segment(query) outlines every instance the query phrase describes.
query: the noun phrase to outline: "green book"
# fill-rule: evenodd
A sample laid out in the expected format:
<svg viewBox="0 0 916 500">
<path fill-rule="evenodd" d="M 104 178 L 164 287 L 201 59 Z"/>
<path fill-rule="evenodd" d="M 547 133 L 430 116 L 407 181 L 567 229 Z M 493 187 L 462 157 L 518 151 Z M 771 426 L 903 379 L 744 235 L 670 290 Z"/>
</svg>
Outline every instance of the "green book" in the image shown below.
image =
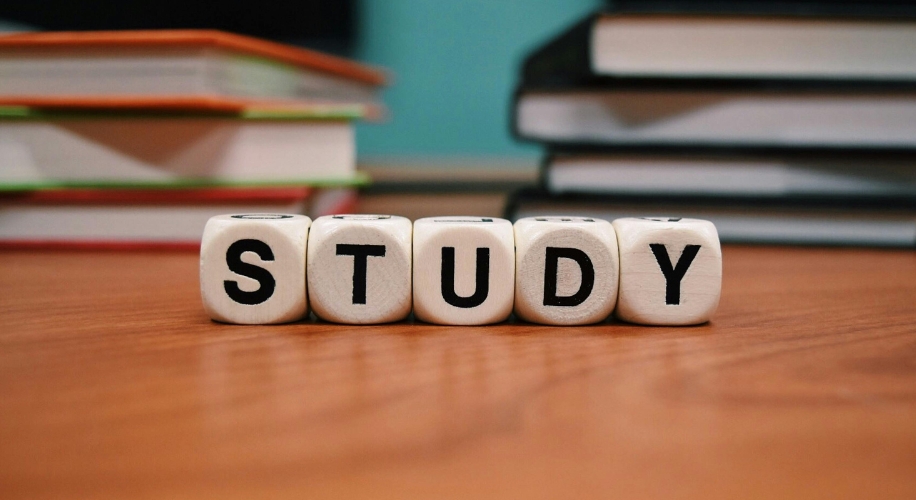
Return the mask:
<svg viewBox="0 0 916 500">
<path fill-rule="evenodd" d="M 0 191 L 61 187 L 133 187 L 156 188 L 227 186 L 352 186 L 366 183 L 368 178 L 356 172 L 355 139 L 352 120 L 362 116 L 360 106 L 321 105 L 297 109 L 263 109 L 232 113 L 141 112 L 39 111 L 24 107 L 0 107 Z"/>
</svg>

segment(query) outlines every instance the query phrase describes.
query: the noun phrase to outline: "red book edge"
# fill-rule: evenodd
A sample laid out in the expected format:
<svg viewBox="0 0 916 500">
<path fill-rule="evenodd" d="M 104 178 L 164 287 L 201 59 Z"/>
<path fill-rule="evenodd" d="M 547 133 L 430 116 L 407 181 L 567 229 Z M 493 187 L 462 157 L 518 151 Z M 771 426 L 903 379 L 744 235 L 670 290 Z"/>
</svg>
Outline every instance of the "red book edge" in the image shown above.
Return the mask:
<svg viewBox="0 0 916 500">
<path fill-rule="evenodd" d="M 380 105 L 356 103 L 340 103 L 321 101 L 305 101 L 282 99 L 262 99 L 209 95 L 195 96 L 169 95 L 157 96 L 120 95 L 116 96 L 100 95 L 64 95 L 52 96 L 32 95 L 0 96 L 0 106 L 33 108 L 47 110 L 80 110 L 91 112 L 116 111 L 121 113 L 133 111 L 184 112 L 207 113 L 232 117 L 267 119 L 326 120 L 346 121 L 361 118 L 378 121 L 386 116 L 386 109 Z"/>
<path fill-rule="evenodd" d="M 41 205 L 158 205 L 162 204 L 175 205 L 191 205 L 233 203 L 294 203 L 308 198 L 312 193 L 312 189 L 307 187 L 281 187 L 277 188 L 200 188 L 178 189 L 110 189 L 72 188 L 0 193 L 0 204 Z"/>
<path fill-rule="evenodd" d="M 153 251 L 200 252 L 200 241 L 107 241 L 103 240 L 83 241 L 37 240 L 16 240 L 14 241 L 0 241 L 0 251 Z"/>
</svg>

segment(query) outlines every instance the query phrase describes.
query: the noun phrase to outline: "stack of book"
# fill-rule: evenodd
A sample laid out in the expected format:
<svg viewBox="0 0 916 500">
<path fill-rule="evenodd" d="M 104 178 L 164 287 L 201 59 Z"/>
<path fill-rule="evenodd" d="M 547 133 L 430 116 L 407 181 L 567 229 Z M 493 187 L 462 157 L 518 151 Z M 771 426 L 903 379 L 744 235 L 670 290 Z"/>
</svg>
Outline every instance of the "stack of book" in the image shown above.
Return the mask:
<svg viewBox="0 0 916 500">
<path fill-rule="evenodd" d="M 357 186 L 366 180 L 356 172 L 354 120 L 384 114 L 377 94 L 386 77 L 381 71 L 333 56 L 253 38 L 216 31 L 165 31 L 34 33 L 0 36 L 0 246 L 26 247 L 71 246 L 197 247 L 207 218 L 225 212 L 303 212 L 308 205 L 321 204 L 321 210 L 340 211 L 339 203 L 349 199 L 333 189 Z M 327 194 L 316 202 L 318 192 Z"/>
<path fill-rule="evenodd" d="M 588 17 L 530 54 L 524 63 L 512 113 L 513 131 L 518 138 L 547 145 L 542 174 L 542 189 L 519 192 L 506 210 L 513 219 L 536 213 L 578 214 L 609 218 L 636 214 L 708 218 L 717 224 L 722 241 L 916 246 L 916 8 L 911 3 L 891 2 L 764 1 L 702 2 L 637 0 L 614 2 L 607 10 Z"/>
</svg>

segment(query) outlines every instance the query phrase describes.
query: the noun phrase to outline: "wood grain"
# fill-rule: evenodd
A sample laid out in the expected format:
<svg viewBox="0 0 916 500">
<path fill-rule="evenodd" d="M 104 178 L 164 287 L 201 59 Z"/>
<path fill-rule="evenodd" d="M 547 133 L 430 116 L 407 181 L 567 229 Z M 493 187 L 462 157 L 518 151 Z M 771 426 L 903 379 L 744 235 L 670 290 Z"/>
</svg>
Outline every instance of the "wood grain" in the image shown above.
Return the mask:
<svg viewBox="0 0 916 500">
<path fill-rule="evenodd" d="M 643 327 L 618 324 L 568 328 L 510 324 L 488 327 L 441 327 L 419 324 L 353 327 L 314 323 L 251 327 L 214 324 L 205 317 L 197 287 L 197 255 L 182 253 L 3 253 L 0 268 L 0 487 L 3 498 L 467 498 L 471 497 L 530 498 L 636 497 L 659 498 L 915 498 L 916 486 L 916 253 L 903 251 L 725 247 L 722 305 L 711 324 L 686 328 Z"/>
</svg>

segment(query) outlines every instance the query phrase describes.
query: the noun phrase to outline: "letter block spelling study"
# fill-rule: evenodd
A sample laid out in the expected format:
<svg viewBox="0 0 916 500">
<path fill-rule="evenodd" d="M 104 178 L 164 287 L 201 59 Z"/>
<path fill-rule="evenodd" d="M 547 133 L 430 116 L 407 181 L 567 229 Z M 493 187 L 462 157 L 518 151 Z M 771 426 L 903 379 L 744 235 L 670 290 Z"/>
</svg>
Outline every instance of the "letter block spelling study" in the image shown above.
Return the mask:
<svg viewBox="0 0 916 500">
<path fill-rule="evenodd" d="M 413 311 L 419 321 L 447 325 L 483 325 L 504 322 L 513 311 L 520 320 L 549 325 L 582 325 L 600 322 L 612 315 L 626 322 L 649 325 L 690 325 L 708 322 L 718 305 L 721 291 L 722 254 L 716 229 L 709 221 L 677 218 L 624 218 L 610 223 L 602 219 L 564 216 L 529 217 L 512 224 L 505 219 L 473 217 L 439 217 L 419 219 L 412 224 L 407 218 L 385 215 L 335 215 L 312 220 L 300 215 L 270 214 L 240 214 L 213 217 L 207 224 L 202 238 L 200 268 L 201 292 L 205 309 L 215 321 L 243 324 L 264 324 L 296 321 L 308 316 L 309 306 L 321 320 L 347 324 L 368 324 L 401 321 Z"/>
<path fill-rule="evenodd" d="M 606 319 L 613 311 L 617 298 L 619 265 L 617 240 L 613 226 L 605 220 L 579 217 L 533 217 L 519 220 L 515 224 L 516 268 L 515 312 L 520 318 L 531 322 L 553 325 L 574 325 L 594 323 Z"/>
<path fill-rule="evenodd" d="M 412 302 L 412 225 L 410 220 L 402 217 L 383 215 L 338 215 L 321 217 L 313 222 L 309 235 L 307 276 L 311 308 L 319 318 L 333 322 L 352 324 L 384 323 L 402 320 L 410 314 Z"/>
<path fill-rule="evenodd" d="M 217 321 L 241 324 L 269 324 L 296 321 L 307 315 L 308 309 L 306 286 L 306 247 L 311 219 L 301 215 L 271 214 L 219 215 L 210 219 L 205 227 L 202 239 L 200 258 L 200 276 L 202 301 L 210 317 Z"/>
<path fill-rule="evenodd" d="M 718 305 L 721 290 L 722 256 L 717 232 L 712 222 L 695 219 L 665 218 L 623 218 L 612 222 L 617 234 L 620 256 L 620 282 L 616 315 L 620 319 L 628 322 L 651 325 L 691 325 L 708 321 Z"/>
<path fill-rule="evenodd" d="M 414 224 L 414 277 L 413 281 L 414 313 L 417 319 L 431 323 L 457 325 L 478 325 L 496 323 L 506 320 L 512 312 L 514 298 L 515 256 L 513 226 L 508 220 L 496 218 L 462 217 L 436 217 L 419 219 Z"/>
</svg>

